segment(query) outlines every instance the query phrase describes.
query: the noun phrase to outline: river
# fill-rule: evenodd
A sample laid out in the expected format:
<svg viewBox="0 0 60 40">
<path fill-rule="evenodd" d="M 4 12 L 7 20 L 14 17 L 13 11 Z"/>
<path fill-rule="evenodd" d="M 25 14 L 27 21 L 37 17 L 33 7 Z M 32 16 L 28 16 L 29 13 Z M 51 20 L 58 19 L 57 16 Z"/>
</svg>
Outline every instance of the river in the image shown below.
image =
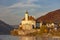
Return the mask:
<svg viewBox="0 0 60 40">
<path fill-rule="evenodd" d="M 60 40 L 60 37 L 46 37 L 34 36 L 17 36 L 5 35 L 0 35 L 0 40 Z"/>
</svg>

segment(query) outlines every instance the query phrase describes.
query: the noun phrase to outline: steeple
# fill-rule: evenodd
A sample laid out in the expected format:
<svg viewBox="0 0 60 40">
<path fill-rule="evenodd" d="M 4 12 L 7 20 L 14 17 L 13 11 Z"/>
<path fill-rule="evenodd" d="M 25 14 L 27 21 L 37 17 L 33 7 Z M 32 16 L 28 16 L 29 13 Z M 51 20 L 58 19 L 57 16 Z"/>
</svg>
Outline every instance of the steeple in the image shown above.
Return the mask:
<svg viewBox="0 0 60 40">
<path fill-rule="evenodd" d="M 26 9 L 26 14 L 28 14 L 28 11 Z"/>
<path fill-rule="evenodd" d="M 26 9 L 25 18 L 26 22 L 28 19 L 28 11 Z"/>
</svg>

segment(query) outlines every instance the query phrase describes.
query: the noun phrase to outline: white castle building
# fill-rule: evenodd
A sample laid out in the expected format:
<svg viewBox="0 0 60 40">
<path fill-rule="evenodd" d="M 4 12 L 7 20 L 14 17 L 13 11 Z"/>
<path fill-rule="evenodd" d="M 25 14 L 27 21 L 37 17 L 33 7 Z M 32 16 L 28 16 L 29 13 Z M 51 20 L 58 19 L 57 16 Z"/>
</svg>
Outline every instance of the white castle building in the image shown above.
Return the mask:
<svg viewBox="0 0 60 40">
<path fill-rule="evenodd" d="M 24 30 L 30 30 L 34 28 L 36 28 L 36 22 L 34 17 L 33 16 L 29 16 L 28 12 L 26 10 L 25 16 L 22 20 L 20 25 L 18 26 Z"/>
</svg>

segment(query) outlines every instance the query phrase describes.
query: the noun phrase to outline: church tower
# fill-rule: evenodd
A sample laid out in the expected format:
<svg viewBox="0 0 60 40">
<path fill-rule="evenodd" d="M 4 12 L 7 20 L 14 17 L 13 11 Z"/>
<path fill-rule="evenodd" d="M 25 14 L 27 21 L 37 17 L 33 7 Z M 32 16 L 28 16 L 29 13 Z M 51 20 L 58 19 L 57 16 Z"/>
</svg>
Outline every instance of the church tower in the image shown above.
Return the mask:
<svg viewBox="0 0 60 40">
<path fill-rule="evenodd" d="M 28 11 L 26 11 L 25 16 L 25 21 L 28 21 Z"/>
<path fill-rule="evenodd" d="M 35 28 L 35 26 L 36 22 L 34 17 L 33 16 L 29 16 L 28 11 L 25 12 L 25 17 L 22 19 L 20 27 L 22 27 L 23 30 L 30 30 L 34 28 Z"/>
</svg>

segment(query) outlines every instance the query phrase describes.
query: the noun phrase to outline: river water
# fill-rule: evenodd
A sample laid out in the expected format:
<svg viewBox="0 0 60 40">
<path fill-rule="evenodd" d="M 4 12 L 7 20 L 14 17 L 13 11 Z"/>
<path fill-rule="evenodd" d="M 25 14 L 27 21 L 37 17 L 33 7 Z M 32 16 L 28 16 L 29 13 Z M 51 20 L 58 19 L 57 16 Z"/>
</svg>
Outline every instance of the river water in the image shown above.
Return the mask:
<svg viewBox="0 0 60 40">
<path fill-rule="evenodd" d="M 34 36 L 17 36 L 5 35 L 0 35 L 0 40 L 60 40 L 60 37 L 46 37 Z"/>
</svg>

